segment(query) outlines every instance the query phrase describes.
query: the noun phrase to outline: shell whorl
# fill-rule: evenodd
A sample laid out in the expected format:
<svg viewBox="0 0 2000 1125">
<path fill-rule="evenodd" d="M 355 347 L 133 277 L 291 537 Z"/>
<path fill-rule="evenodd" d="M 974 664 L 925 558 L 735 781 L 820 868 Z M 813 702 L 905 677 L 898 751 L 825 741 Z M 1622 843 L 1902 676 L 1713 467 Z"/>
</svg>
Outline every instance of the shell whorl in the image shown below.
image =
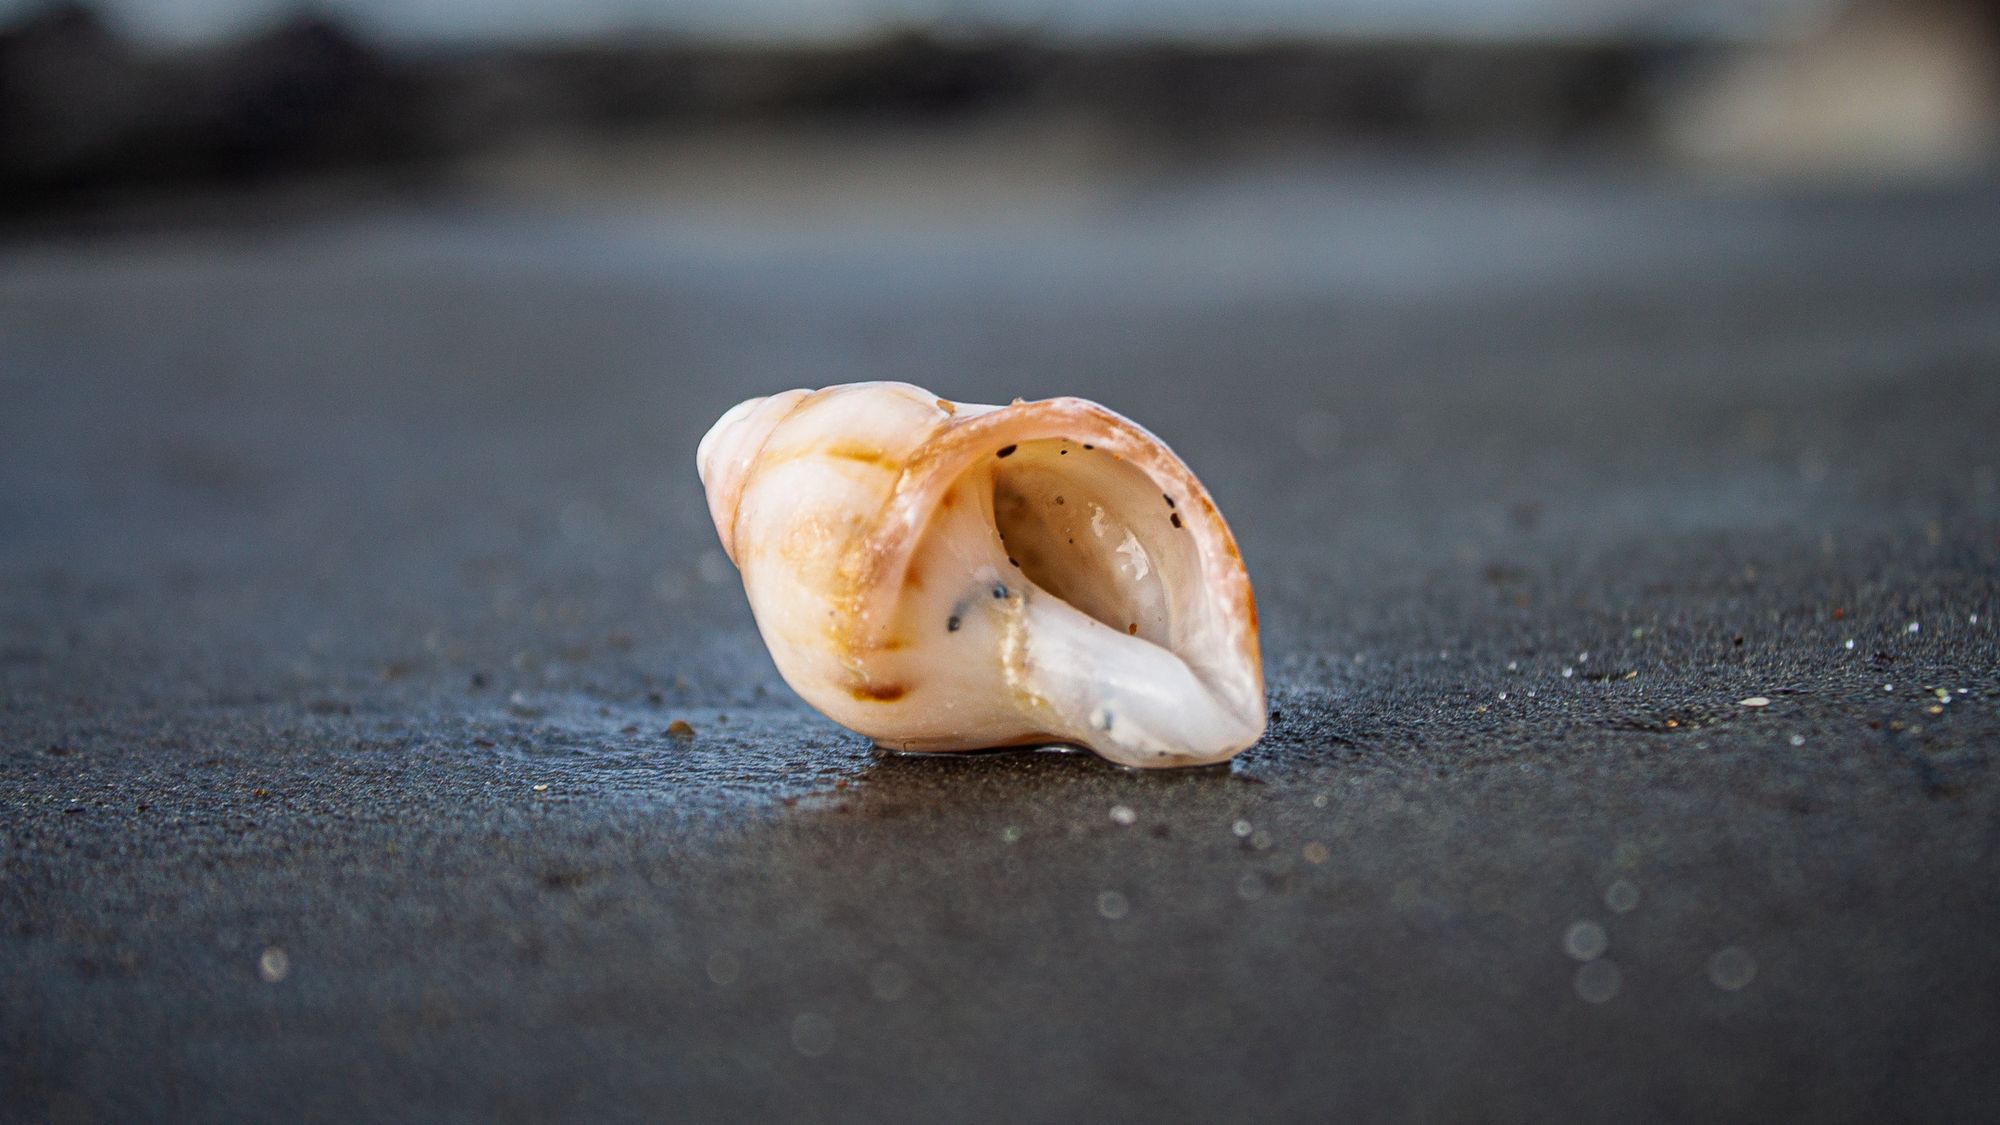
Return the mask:
<svg viewBox="0 0 2000 1125">
<path fill-rule="evenodd" d="M 751 469 L 770 434 L 799 401 L 812 393 L 804 390 L 796 390 L 746 400 L 729 409 L 704 435 L 697 448 L 697 469 L 708 499 L 711 514 L 726 555 L 736 560 L 734 521 Z"/>
</svg>

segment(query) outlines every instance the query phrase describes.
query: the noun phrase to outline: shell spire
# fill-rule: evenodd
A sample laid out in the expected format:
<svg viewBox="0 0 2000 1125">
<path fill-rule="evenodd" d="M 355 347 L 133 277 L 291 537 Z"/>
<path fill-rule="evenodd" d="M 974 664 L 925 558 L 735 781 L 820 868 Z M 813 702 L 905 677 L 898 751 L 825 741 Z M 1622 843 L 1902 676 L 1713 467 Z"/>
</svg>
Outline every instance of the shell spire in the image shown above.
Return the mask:
<svg viewBox="0 0 2000 1125">
<path fill-rule="evenodd" d="M 1074 743 L 1129 767 L 1188 766 L 1224 761 L 1259 740 L 1266 718 L 1254 596 L 1236 542 L 1204 487 L 1164 443 L 1128 419 L 1085 399 L 1057 398 L 998 407 L 950 402 L 909 384 L 883 382 L 791 391 L 738 404 L 701 441 L 697 461 L 718 535 L 741 573 L 756 622 L 782 676 L 804 699 L 829 717 L 893 750 L 944 751 L 1042 743 Z"/>
</svg>

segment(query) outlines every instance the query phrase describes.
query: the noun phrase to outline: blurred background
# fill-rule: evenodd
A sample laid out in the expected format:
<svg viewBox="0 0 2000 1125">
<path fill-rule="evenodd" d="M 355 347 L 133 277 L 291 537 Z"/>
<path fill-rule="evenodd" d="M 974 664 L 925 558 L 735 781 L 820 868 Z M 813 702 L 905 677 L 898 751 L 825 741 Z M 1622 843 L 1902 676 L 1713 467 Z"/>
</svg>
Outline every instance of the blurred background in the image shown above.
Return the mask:
<svg viewBox="0 0 2000 1125">
<path fill-rule="evenodd" d="M 789 152 L 811 168 L 880 164 L 885 137 L 933 152 L 948 146 L 954 169 L 1054 161 L 1209 158 L 1336 147 L 1594 157 L 1729 175 L 1897 176 L 1951 174 L 1989 163 L 2000 131 L 2000 6 L 1981 0 L 1130 0 L 1074 5 L 1041 0 L 586 0 L 558 5 L 467 0 L 0 0 L 0 205 L 10 221 L 210 192 L 344 182 L 414 191 L 467 186 L 571 192 L 658 190 L 746 156 L 742 142 L 809 132 L 835 141 Z M 763 182 L 789 175 L 763 163 L 747 174 Z"/>
</svg>

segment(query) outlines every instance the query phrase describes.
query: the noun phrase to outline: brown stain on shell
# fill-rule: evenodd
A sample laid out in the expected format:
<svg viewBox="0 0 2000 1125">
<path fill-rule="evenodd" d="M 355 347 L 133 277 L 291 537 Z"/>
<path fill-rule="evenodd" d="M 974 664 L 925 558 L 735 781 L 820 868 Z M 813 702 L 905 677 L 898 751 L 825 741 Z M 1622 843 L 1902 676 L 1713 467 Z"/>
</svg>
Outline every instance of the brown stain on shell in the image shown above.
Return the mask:
<svg viewBox="0 0 2000 1125">
<path fill-rule="evenodd" d="M 851 686 L 849 692 L 856 700 L 888 703 L 896 701 L 908 694 L 909 689 L 907 685 L 900 683 L 867 683 Z"/>
<path fill-rule="evenodd" d="M 840 442 L 832 445 L 823 451 L 825 456 L 833 458 L 853 461 L 865 464 L 887 467 L 890 458 L 886 452 L 864 444 L 852 442 Z"/>
</svg>

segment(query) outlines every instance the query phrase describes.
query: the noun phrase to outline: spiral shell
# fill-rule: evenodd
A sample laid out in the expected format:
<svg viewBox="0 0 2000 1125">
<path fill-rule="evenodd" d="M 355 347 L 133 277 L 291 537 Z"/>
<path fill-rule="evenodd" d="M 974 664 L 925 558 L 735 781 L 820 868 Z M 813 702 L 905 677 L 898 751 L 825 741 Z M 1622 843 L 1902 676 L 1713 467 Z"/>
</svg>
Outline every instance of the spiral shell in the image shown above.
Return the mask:
<svg viewBox="0 0 2000 1125">
<path fill-rule="evenodd" d="M 744 402 L 727 412 L 700 442 L 698 466 L 722 546 L 739 569 L 758 627 L 782 676 L 802 697 L 828 717 L 892 750 L 943 751 L 1042 743 L 1077 743 L 1128 767 L 1186 766 L 1225 761 L 1261 738 L 1266 717 L 1253 592 L 1235 541 L 1204 487 L 1165 445 L 1137 424 L 1095 403 L 1070 397 L 995 406 L 953 403 L 910 384 L 875 382 L 787 392 Z"/>
</svg>

